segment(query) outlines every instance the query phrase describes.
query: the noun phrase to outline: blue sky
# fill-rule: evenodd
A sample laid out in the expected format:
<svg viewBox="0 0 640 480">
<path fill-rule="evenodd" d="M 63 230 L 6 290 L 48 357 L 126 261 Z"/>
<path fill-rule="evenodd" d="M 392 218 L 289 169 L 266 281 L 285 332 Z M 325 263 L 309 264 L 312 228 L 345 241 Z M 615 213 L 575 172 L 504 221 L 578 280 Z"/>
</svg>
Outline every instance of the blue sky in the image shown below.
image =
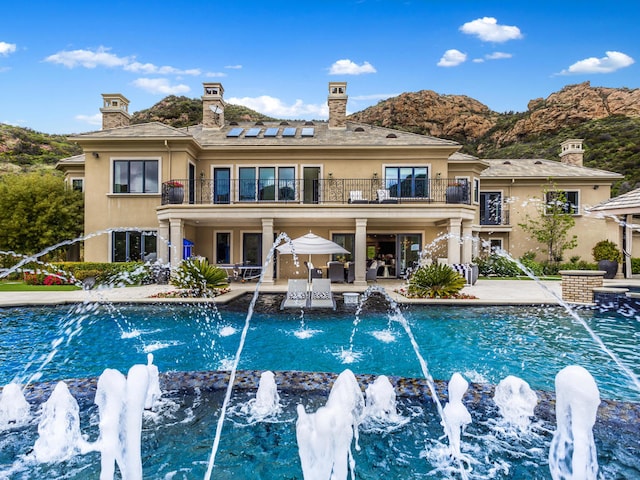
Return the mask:
<svg viewBox="0 0 640 480">
<path fill-rule="evenodd" d="M 130 101 L 130 112 L 148 108 L 169 94 L 200 98 L 203 82 L 222 82 L 227 103 L 241 104 L 277 118 L 326 119 L 328 81 L 348 81 L 348 113 L 353 113 L 394 95 L 422 90 L 471 96 L 498 112 L 526 110 L 529 99 L 545 97 L 566 85 L 589 81 L 595 86 L 638 88 L 640 49 L 636 27 L 640 12 L 639 1 L 464 1 L 391 0 L 293 1 L 125 1 L 99 2 L 68 0 L 61 2 L 27 0 L 2 6 L 3 18 L 0 27 L 0 121 L 48 133 L 75 133 L 99 129 L 99 111 L 102 93 L 123 93 Z"/>
</svg>

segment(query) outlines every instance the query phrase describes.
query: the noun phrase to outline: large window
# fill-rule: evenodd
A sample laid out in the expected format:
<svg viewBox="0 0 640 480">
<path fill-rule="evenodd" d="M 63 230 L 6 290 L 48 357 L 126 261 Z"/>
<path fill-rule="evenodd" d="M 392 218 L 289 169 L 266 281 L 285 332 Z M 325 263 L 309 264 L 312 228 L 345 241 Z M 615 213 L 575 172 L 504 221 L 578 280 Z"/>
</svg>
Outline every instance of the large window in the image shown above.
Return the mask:
<svg viewBox="0 0 640 480">
<path fill-rule="evenodd" d="M 545 202 L 547 206 L 547 213 L 549 213 L 549 209 L 555 206 L 559 208 L 562 213 L 567 213 L 573 215 L 577 215 L 580 213 L 579 200 L 579 191 L 557 191 L 552 191 L 546 192 Z"/>
<path fill-rule="evenodd" d="M 216 263 L 221 264 L 229 264 L 231 260 L 230 254 L 231 252 L 231 233 L 227 232 L 216 232 Z"/>
<path fill-rule="evenodd" d="M 116 160 L 113 164 L 113 193 L 159 193 L 158 170 L 158 160 Z"/>
<path fill-rule="evenodd" d="M 214 168 L 214 184 L 213 189 L 214 203 L 219 204 L 226 204 L 230 203 L 230 168 Z"/>
<path fill-rule="evenodd" d="M 143 232 L 137 231 L 120 231 L 112 233 L 112 262 L 142 261 L 155 261 L 157 257 L 157 249 L 156 232 L 148 231 Z"/>
<path fill-rule="evenodd" d="M 345 261 L 349 262 L 354 260 L 355 256 L 355 234 L 351 233 L 334 233 L 331 240 L 344 248 L 351 253 L 345 254 L 334 254 L 332 259 L 335 260 Z"/>
<path fill-rule="evenodd" d="M 502 192 L 480 192 L 480 225 L 502 225 Z"/>
<path fill-rule="evenodd" d="M 243 261 L 244 265 L 262 266 L 262 233 L 243 233 Z"/>
<path fill-rule="evenodd" d="M 427 167 L 385 167 L 385 187 L 389 192 L 392 197 L 415 198 L 424 198 L 428 197 L 428 171 Z"/>
<path fill-rule="evenodd" d="M 241 167 L 239 170 L 239 201 L 292 201 L 296 199 L 295 176 L 295 167 Z"/>
</svg>

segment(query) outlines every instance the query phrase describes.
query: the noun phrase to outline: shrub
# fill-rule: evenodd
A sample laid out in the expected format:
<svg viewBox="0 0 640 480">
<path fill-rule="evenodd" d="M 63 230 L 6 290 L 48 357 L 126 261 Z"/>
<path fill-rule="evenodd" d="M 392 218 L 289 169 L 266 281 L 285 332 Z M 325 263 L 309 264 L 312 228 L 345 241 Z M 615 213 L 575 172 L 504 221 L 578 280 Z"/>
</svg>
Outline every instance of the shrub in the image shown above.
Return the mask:
<svg viewBox="0 0 640 480">
<path fill-rule="evenodd" d="M 632 273 L 635 274 L 640 274 L 640 258 L 631 258 L 631 265 Z"/>
<path fill-rule="evenodd" d="M 479 266 L 479 274 L 483 276 L 490 276 L 511 277 L 523 274 L 523 273 L 516 263 L 504 256 L 494 253 L 486 257 L 474 259 L 474 262 Z"/>
<path fill-rule="evenodd" d="M 455 296 L 465 285 L 465 280 L 462 276 L 447 265 L 441 264 L 434 264 L 420 267 L 411 275 L 408 284 L 408 294 L 422 298 L 443 298 Z"/>
<path fill-rule="evenodd" d="M 172 282 L 176 287 L 191 290 L 194 296 L 201 297 L 215 295 L 214 290 L 228 286 L 228 277 L 226 272 L 222 269 L 214 265 L 209 264 L 207 260 L 203 259 L 188 259 L 183 261 L 173 273 L 172 278 Z"/>
<path fill-rule="evenodd" d="M 603 260 L 606 260 L 620 262 L 621 260 L 621 253 L 617 246 L 614 242 L 607 240 L 602 240 L 595 244 L 592 250 L 593 257 L 596 262 Z"/>
</svg>

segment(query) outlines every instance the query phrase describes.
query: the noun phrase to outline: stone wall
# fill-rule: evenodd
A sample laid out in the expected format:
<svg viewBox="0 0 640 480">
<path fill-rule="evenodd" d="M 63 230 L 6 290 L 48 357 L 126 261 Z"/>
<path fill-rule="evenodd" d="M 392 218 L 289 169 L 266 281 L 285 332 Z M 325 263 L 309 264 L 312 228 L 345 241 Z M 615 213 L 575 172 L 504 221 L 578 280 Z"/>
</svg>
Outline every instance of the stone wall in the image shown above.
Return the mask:
<svg viewBox="0 0 640 480">
<path fill-rule="evenodd" d="M 584 304 L 590 304 L 594 303 L 594 289 L 603 287 L 604 271 L 574 270 L 559 271 L 562 279 L 562 296 L 563 300 L 569 303 Z"/>
</svg>

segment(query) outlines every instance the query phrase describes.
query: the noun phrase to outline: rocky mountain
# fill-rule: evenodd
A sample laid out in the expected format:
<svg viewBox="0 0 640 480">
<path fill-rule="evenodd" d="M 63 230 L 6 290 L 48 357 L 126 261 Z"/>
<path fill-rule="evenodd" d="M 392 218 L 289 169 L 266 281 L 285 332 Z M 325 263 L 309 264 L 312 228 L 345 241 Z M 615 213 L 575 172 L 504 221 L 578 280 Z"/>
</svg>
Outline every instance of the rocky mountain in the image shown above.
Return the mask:
<svg viewBox="0 0 640 480">
<path fill-rule="evenodd" d="M 461 95 L 442 95 L 429 90 L 402 94 L 349 116 L 353 120 L 430 135 L 474 143 L 489 143 L 498 147 L 543 133 L 557 131 L 564 127 L 578 125 L 587 121 L 618 115 L 640 118 L 640 89 L 621 89 L 591 86 L 589 81 L 579 84 L 566 86 L 558 92 L 553 93 L 545 99 L 539 98 L 529 101 L 527 113 L 496 113 L 475 99 Z"/>
<path fill-rule="evenodd" d="M 171 95 L 163 99 L 150 108 L 136 112 L 132 116 L 131 123 L 135 124 L 156 121 L 165 123 L 174 127 L 179 128 L 198 124 L 202 122 L 202 100 L 196 98 L 192 99 L 185 96 L 175 96 Z M 228 104 L 225 108 L 225 121 L 270 121 L 275 119 L 267 116 L 243 106 Z"/>
</svg>

